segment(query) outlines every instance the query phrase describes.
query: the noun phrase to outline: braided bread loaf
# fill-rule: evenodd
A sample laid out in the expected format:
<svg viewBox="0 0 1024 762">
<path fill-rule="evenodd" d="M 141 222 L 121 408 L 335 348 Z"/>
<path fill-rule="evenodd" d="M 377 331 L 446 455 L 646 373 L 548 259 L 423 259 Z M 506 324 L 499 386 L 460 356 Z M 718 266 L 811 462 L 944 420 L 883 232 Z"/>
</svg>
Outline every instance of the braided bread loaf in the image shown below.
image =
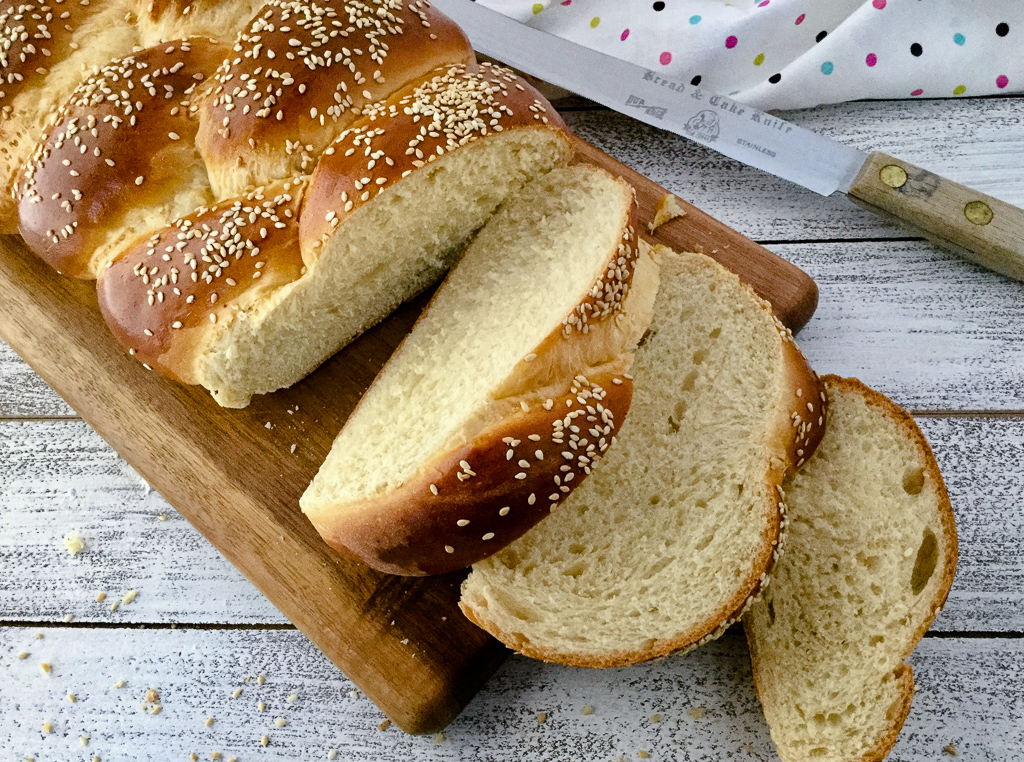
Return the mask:
<svg viewBox="0 0 1024 762">
<path fill-rule="evenodd" d="M 567 162 L 571 153 L 562 122 L 535 90 L 507 70 L 477 63 L 462 30 L 421 0 L 270 0 L 227 41 L 207 36 L 164 42 L 94 67 L 56 110 L 13 188 L 21 233 L 32 250 L 65 275 L 98 279 L 99 304 L 114 334 L 142 362 L 175 379 L 207 387 L 222 406 L 241 407 L 254 395 L 290 385 L 406 300 L 436 281 L 506 196 L 533 178 Z M 131 1 L 117 11 L 121 32 L 137 42 L 170 33 L 208 33 L 253 11 L 249 0 L 223 4 Z"/>
</svg>

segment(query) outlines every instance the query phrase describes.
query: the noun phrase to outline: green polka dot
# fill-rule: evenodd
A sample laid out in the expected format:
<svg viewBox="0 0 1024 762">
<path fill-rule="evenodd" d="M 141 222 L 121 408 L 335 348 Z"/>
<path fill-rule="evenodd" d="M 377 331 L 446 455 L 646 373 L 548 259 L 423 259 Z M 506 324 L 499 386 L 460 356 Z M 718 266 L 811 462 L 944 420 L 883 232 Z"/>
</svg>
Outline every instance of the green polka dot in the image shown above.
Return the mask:
<svg viewBox="0 0 1024 762">
<path fill-rule="evenodd" d="M 753 62 L 755 66 L 759 66 L 764 62 L 765 56 L 762 52 L 755 57 L 754 62 Z"/>
<path fill-rule="evenodd" d="M 961 95 L 966 92 L 966 87 L 961 84 L 956 87 L 953 91 L 954 95 Z"/>
<path fill-rule="evenodd" d="M 600 18 L 595 16 L 595 17 L 591 19 L 590 24 L 591 28 L 595 28 L 599 25 L 600 21 Z"/>
<path fill-rule="evenodd" d="M 544 6 L 540 3 L 535 3 L 532 7 L 532 11 L 534 14 L 538 14 L 543 11 Z"/>
</svg>

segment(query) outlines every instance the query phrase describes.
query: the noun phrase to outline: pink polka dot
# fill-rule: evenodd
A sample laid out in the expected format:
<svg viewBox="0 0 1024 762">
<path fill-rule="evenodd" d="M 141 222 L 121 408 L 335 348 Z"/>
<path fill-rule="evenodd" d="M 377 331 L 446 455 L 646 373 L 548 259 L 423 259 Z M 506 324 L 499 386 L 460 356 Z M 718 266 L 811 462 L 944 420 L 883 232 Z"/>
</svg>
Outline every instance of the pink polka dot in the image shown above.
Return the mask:
<svg viewBox="0 0 1024 762">
<path fill-rule="evenodd" d="M 735 36 L 730 36 L 726 39 L 725 44 L 726 48 L 729 49 L 736 47 L 739 39 Z"/>
<path fill-rule="evenodd" d="M 997 87 L 1001 89 L 1005 88 L 1009 82 L 1007 75 L 999 75 L 996 81 Z"/>
<path fill-rule="evenodd" d="M 562 0 L 564 1 L 560 4 L 564 6 L 568 6 L 571 4 L 572 0 Z"/>
<path fill-rule="evenodd" d="M 762 0 L 764 1 L 760 3 L 759 2 L 758 7 L 764 7 L 768 5 L 769 5 L 770 0 Z"/>
<path fill-rule="evenodd" d="M 911 96 L 914 97 L 920 96 L 923 92 L 923 90 L 921 89 L 917 89 L 911 92 Z"/>
<path fill-rule="evenodd" d="M 805 19 L 805 14 L 800 14 L 802 15 L 798 16 L 795 22 L 796 25 L 800 25 Z"/>
<path fill-rule="evenodd" d="M 887 0 L 873 0 L 872 4 L 875 9 L 881 10 L 885 8 L 887 4 Z"/>
<path fill-rule="evenodd" d="M 667 65 L 671 63 L 672 57 L 671 53 L 667 51 L 661 53 L 659 60 L 662 65 Z"/>
<path fill-rule="evenodd" d="M 877 57 L 875 53 L 871 53 L 866 56 L 865 62 L 867 66 L 872 67 L 877 64 Z"/>
<path fill-rule="evenodd" d="M 628 28 L 621 33 L 620 40 L 624 41 L 629 37 L 630 31 Z"/>
</svg>

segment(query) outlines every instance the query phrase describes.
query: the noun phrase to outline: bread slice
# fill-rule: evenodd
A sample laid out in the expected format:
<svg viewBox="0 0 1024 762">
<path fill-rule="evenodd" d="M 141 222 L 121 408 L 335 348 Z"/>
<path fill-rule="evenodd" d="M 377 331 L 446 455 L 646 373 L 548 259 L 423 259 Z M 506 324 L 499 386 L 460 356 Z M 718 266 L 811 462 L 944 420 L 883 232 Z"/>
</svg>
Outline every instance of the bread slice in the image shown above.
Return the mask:
<svg viewBox="0 0 1024 762">
<path fill-rule="evenodd" d="M 624 320 L 622 305 L 627 296 L 649 302 L 656 286 L 636 266 L 633 188 L 600 169 L 583 165 L 554 171 L 526 186 L 483 228 L 347 422 L 301 502 L 302 509 L 331 546 L 351 552 L 375 568 L 397 574 L 434 574 L 468 566 L 518 537 L 557 506 L 607 449 L 629 406 L 632 387 L 626 376 L 634 346 L 650 317 L 642 307 L 629 309 L 635 320 Z"/>
<path fill-rule="evenodd" d="M 772 585 L 744 618 L 757 690 L 779 754 L 784 762 L 874 762 L 888 755 L 908 713 L 914 686 L 911 667 L 904 662 L 944 603 L 953 580 L 957 555 L 957 537 L 949 500 L 931 449 L 911 417 L 883 396 L 857 381 L 830 376 L 823 378 L 829 398 L 829 418 L 823 441 L 805 467 L 785 484 L 790 526 L 786 550 L 774 573 Z"/>
<path fill-rule="evenodd" d="M 768 304 L 731 273 L 704 255 L 664 253 L 653 321 L 636 354 L 633 406 L 616 444 L 592 475 L 555 514 L 500 553 L 476 565 L 462 588 L 461 607 L 468 617 L 506 644 L 527 655 L 557 663 L 601 667 L 625 665 L 664 655 L 713 637 L 734 620 L 765 583 L 781 541 L 783 506 L 778 488 L 785 476 L 809 456 L 821 434 L 824 406 L 817 379 Z"/>
</svg>

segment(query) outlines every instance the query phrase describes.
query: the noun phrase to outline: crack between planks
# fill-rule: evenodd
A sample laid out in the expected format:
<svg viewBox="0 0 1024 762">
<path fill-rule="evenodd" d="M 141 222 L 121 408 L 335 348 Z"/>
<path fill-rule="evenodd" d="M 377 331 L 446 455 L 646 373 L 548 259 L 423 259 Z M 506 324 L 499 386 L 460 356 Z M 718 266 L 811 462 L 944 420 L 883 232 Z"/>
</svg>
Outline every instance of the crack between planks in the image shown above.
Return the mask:
<svg viewBox="0 0 1024 762">
<path fill-rule="evenodd" d="M 0 415 L 0 422 L 37 422 L 60 421 L 80 421 L 83 419 L 79 416 L 68 415 L 62 416 L 14 416 Z"/>
<path fill-rule="evenodd" d="M 995 410 L 949 409 L 927 410 L 907 410 L 914 418 L 967 418 L 990 419 L 1017 420 L 1024 419 L 1024 410 Z"/>
<path fill-rule="evenodd" d="M 194 630 L 221 631 L 228 630 L 253 631 L 297 631 L 296 627 L 289 623 L 174 623 L 158 622 L 121 623 L 103 622 L 75 621 L 68 623 L 61 621 L 38 622 L 26 620 L 0 621 L 0 628 L 47 629 L 72 629 L 87 630 L 91 629 L 116 630 Z M 1024 639 L 1024 631 L 994 631 L 970 630 L 968 631 L 928 631 L 924 637 L 938 639 Z"/>
<path fill-rule="evenodd" d="M 298 630 L 292 623 L 194 623 L 144 622 L 126 622 L 122 623 L 81 621 L 64 622 L 60 621 L 47 621 L 39 622 L 28 620 L 14 620 L 6 621 L 0 620 L 0 628 L 49 629 L 77 629 L 86 630 L 93 629 L 114 630 L 121 629 L 144 630 Z"/>
<path fill-rule="evenodd" d="M 923 242 L 927 240 L 921 237 L 898 236 L 896 237 L 865 237 L 841 238 L 773 239 L 758 239 L 753 242 L 763 246 L 776 245 L 785 245 L 834 244 L 879 243 L 900 243 Z"/>
</svg>

